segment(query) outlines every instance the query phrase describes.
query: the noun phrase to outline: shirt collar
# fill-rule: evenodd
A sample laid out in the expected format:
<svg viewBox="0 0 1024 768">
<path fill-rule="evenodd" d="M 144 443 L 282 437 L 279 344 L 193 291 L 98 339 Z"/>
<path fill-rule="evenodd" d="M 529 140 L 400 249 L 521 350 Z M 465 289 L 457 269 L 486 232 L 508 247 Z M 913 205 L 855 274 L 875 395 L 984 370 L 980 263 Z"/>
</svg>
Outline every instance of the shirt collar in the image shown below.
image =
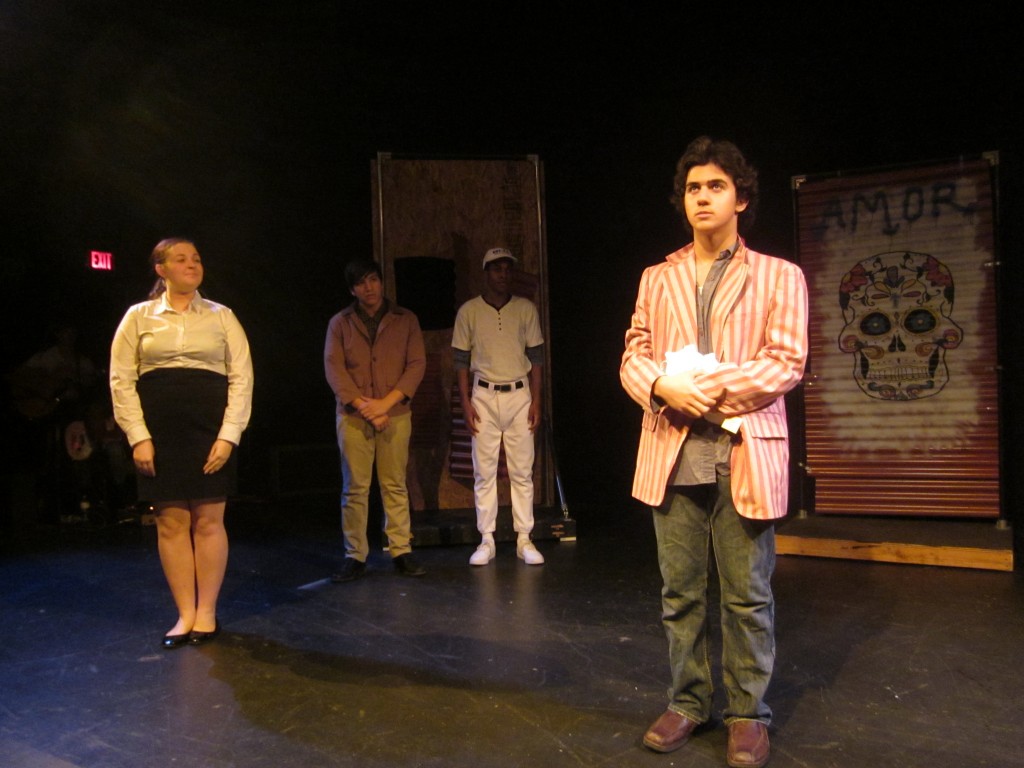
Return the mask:
<svg viewBox="0 0 1024 768">
<path fill-rule="evenodd" d="M 381 306 L 378 310 L 375 316 L 372 317 L 363 309 L 361 304 L 357 300 L 354 305 L 356 314 L 365 322 L 379 322 L 390 309 L 390 305 L 388 300 L 385 296 L 382 300 Z"/>
<path fill-rule="evenodd" d="M 192 313 L 202 314 L 205 309 L 205 302 L 197 290 L 185 312 Z M 166 289 L 161 295 L 156 310 L 158 314 L 177 311 L 168 302 Z"/>
<path fill-rule="evenodd" d="M 719 260 L 727 260 L 731 258 L 739 248 L 739 240 L 737 240 L 732 247 L 727 249 L 720 252 L 717 258 Z"/>
</svg>

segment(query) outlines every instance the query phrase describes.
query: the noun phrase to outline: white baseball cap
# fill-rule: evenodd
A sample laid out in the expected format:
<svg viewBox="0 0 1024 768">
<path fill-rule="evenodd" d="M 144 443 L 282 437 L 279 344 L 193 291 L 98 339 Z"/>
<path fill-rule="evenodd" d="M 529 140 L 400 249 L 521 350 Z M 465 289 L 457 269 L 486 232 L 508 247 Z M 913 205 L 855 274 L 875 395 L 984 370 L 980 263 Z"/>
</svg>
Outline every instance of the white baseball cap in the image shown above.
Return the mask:
<svg viewBox="0 0 1024 768">
<path fill-rule="evenodd" d="M 491 248 L 484 255 L 482 264 L 484 269 L 486 269 L 487 264 L 494 261 L 502 259 L 508 259 L 515 263 L 518 260 L 512 255 L 511 251 L 505 248 Z"/>
</svg>

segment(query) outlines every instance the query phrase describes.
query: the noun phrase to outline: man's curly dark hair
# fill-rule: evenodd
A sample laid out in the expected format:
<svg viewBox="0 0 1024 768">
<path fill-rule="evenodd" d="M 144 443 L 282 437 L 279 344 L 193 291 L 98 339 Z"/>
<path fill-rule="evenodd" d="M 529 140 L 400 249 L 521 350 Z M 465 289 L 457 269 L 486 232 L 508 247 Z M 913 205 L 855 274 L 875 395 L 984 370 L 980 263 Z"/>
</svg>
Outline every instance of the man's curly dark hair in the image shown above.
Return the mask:
<svg viewBox="0 0 1024 768">
<path fill-rule="evenodd" d="M 746 201 L 747 206 L 739 216 L 739 231 L 744 234 L 755 221 L 758 198 L 758 187 L 757 170 L 747 162 L 740 150 L 730 141 L 701 136 L 689 144 L 677 164 L 672 196 L 669 201 L 681 214 L 688 231 L 693 231 L 687 219 L 683 200 L 687 177 L 690 169 L 696 166 L 712 163 L 723 169 L 732 179 L 736 188 L 737 201 Z"/>
</svg>

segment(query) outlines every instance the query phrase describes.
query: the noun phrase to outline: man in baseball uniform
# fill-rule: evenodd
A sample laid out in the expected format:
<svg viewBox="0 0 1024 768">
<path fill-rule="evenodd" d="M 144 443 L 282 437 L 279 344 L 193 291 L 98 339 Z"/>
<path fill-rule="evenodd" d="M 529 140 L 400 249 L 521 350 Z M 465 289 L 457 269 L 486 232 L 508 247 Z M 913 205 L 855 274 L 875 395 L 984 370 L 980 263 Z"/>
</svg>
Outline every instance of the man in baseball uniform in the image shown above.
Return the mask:
<svg viewBox="0 0 1024 768">
<path fill-rule="evenodd" d="M 517 556 L 529 565 L 541 565 L 545 559 L 529 538 L 534 525 L 533 496 L 534 433 L 541 422 L 541 390 L 544 343 L 537 307 L 529 299 L 511 294 L 511 279 L 516 259 L 507 248 L 490 248 L 483 257 L 485 280 L 482 294 L 464 303 L 457 313 L 452 342 L 454 362 L 466 424 L 471 433 L 477 527 L 483 540 L 470 559 L 470 565 L 484 566 L 495 557 L 494 534 L 498 509 L 497 480 L 500 448 L 504 447 L 510 484 L 514 529 L 517 534 Z"/>
</svg>

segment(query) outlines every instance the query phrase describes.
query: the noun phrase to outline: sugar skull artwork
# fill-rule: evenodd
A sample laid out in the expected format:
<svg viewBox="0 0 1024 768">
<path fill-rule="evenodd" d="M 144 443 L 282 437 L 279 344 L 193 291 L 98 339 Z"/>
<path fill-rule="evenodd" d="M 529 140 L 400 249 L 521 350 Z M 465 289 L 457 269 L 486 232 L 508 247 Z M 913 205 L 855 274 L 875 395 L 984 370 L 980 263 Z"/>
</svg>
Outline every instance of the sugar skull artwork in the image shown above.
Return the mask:
<svg viewBox="0 0 1024 768">
<path fill-rule="evenodd" d="M 949 375 L 945 357 L 946 351 L 960 346 L 964 332 L 952 319 L 954 284 L 951 272 L 943 263 L 929 254 L 906 251 L 896 251 L 878 254 L 862 260 L 843 276 L 839 292 L 839 300 L 845 324 L 838 338 L 839 350 L 854 356 L 853 376 L 863 393 L 873 398 L 890 401 L 916 400 L 938 394 L 948 382 Z"/>
</svg>

